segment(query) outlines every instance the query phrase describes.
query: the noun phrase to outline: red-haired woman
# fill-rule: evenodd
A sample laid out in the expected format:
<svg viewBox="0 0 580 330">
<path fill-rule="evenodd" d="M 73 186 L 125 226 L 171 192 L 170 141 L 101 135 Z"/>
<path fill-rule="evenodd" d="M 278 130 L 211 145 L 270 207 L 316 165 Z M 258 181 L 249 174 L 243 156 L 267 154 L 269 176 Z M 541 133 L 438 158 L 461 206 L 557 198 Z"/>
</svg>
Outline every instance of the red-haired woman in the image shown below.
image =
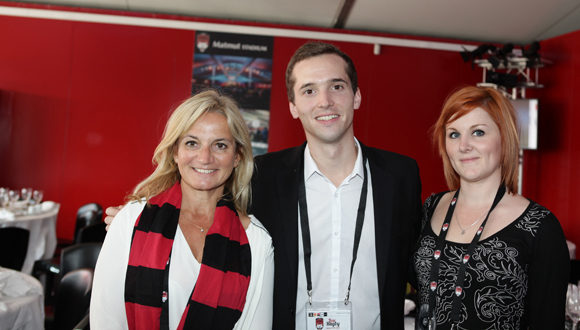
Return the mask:
<svg viewBox="0 0 580 330">
<path fill-rule="evenodd" d="M 518 194 L 518 176 L 519 144 L 516 113 L 509 101 L 493 88 L 464 87 L 451 94 L 446 101 L 439 119 L 434 127 L 434 138 L 443 161 L 446 180 L 451 191 L 432 195 L 424 203 L 423 229 L 414 254 L 414 262 L 419 298 L 416 329 L 564 329 L 566 291 L 569 274 L 569 255 L 563 231 L 556 217 L 544 207 Z"/>
</svg>

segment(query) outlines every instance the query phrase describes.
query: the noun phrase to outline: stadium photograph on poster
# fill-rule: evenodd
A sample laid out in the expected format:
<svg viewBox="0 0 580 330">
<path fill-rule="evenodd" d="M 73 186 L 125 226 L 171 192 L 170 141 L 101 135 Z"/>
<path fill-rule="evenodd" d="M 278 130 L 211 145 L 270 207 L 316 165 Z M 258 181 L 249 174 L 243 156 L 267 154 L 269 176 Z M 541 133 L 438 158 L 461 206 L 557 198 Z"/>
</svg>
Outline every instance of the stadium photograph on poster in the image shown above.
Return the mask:
<svg viewBox="0 0 580 330">
<path fill-rule="evenodd" d="M 237 101 L 250 132 L 254 155 L 266 153 L 268 148 L 272 67 L 272 54 L 273 38 L 269 37 L 197 31 L 196 35 L 195 50 L 193 61 L 192 94 L 208 88 L 215 88 L 231 96 Z"/>
</svg>

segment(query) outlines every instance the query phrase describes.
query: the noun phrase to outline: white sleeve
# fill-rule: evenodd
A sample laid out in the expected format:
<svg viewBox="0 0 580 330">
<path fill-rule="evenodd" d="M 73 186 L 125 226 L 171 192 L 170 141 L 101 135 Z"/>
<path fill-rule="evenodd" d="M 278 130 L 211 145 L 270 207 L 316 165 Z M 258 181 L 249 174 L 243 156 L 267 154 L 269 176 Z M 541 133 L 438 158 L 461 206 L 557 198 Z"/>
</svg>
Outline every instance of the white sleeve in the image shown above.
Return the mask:
<svg viewBox="0 0 580 330">
<path fill-rule="evenodd" d="M 262 278 L 263 276 L 261 293 L 259 297 L 258 305 L 255 311 L 255 314 L 249 327 L 249 329 L 256 330 L 272 330 L 273 312 L 273 298 L 274 276 L 274 252 L 272 248 L 264 261 L 264 269 L 262 273 Z"/>
<path fill-rule="evenodd" d="M 240 318 L 233 330 L 272 330 L 273 300 L 274 262 L 274 252 L 271 237 L 260 222 L 251 215 L 251 224 L 247 232 L 248 237 L 252 254 L 252 272 L 244 309 Z"/>
<path fill-rule="evenodd" d="M 125 281 L 132 234 L 134 225 L 145 204 L 134 202 L 125 206 L 116 216 L 107 233 L 96 264 L 90 307 L 90 320 L 91 328 L 100 330 L 107 329 L 128 329 L 124 298 L 125 288 Z"/>
</svg>

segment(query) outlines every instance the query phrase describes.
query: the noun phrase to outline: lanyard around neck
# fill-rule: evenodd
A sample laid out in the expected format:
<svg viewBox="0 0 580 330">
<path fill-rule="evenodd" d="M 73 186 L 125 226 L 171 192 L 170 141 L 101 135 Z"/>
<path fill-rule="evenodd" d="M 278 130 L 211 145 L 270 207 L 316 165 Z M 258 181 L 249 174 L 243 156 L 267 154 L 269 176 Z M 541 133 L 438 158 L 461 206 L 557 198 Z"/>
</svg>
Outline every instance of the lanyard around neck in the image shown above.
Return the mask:
<svg viewBox="0 0 580 330">
<path fill-rule="evenodd" d="M 299 175 L 298 197 L 300 214 L 300 220 L 302 235 L 304 254 L 305 271 L 307 279 L 307 292 L 309 296 L 309 303 L 312 304 L 312 291 L 311 268 L 311 258 L 312 250 L 310 236 L 309 221 L 306 194 L 304 172 L 304 156 L 302 156 L 300 164 Z M 364 176 L 360 199 L 357 214 L 355 233 L 353 248 L 353 256 L 351 264 L 348 290 L 345 300 L 346 306 L 349 302 L 349 297 L 354 266 L 356 259 L 361 236 L 365 213 L 368 188 L 368 178 L 366 166 L 366 157 L 363 152 L 363 162 Z"/>
<path fill-rule="evenodd" d="M 475 235 L 466 252 L 462 257 L 458 273 L 456 278 L 455 293 L 453 297 L 451 319 L 456 325 L 459 321 L 459 317 L 461 302 L 463 295 L 463 286 L 466 275 L 467 263 L 475 248 L 478 243 L 489 216 L 494 209 L 502 199 L 506 191 L 506 187 L 502 184 L 498 189 L 492 205 L 485 219 L 482 223 Z M 436 247 L 432 260 L 431 270 L 429 298 L 429 319 L 432 320 L 435 312 L 436 298 L 436 291 L 438 284 L 440 257 L 443 252 L 446 237 L 454 210 L 458 199 L 460 189 L 458 189 L 453 198 L 448 209 L 448 211 L 437 240 Z"/>
</svg>

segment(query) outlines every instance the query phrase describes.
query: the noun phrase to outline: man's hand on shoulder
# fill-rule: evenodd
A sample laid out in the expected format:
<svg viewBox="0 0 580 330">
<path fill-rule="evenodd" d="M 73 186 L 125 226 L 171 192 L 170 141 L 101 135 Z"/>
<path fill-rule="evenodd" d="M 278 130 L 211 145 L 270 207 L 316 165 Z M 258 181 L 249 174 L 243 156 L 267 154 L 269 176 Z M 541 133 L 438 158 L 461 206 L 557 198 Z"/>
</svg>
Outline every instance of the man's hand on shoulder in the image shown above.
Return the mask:
<svg viewBox="0 0 580 330">
<path fill-rule="evenodd" d="M 106 215 L 107 215 L 104 220 L 107 225 L 106 228 L 106 230 L 108 230 L 115 217 L 118 213 L 124 206 L 125 205 L 121 205 L 117 207 L 112 206 L 107 208 L 105 211 Z"/>
</svg>

